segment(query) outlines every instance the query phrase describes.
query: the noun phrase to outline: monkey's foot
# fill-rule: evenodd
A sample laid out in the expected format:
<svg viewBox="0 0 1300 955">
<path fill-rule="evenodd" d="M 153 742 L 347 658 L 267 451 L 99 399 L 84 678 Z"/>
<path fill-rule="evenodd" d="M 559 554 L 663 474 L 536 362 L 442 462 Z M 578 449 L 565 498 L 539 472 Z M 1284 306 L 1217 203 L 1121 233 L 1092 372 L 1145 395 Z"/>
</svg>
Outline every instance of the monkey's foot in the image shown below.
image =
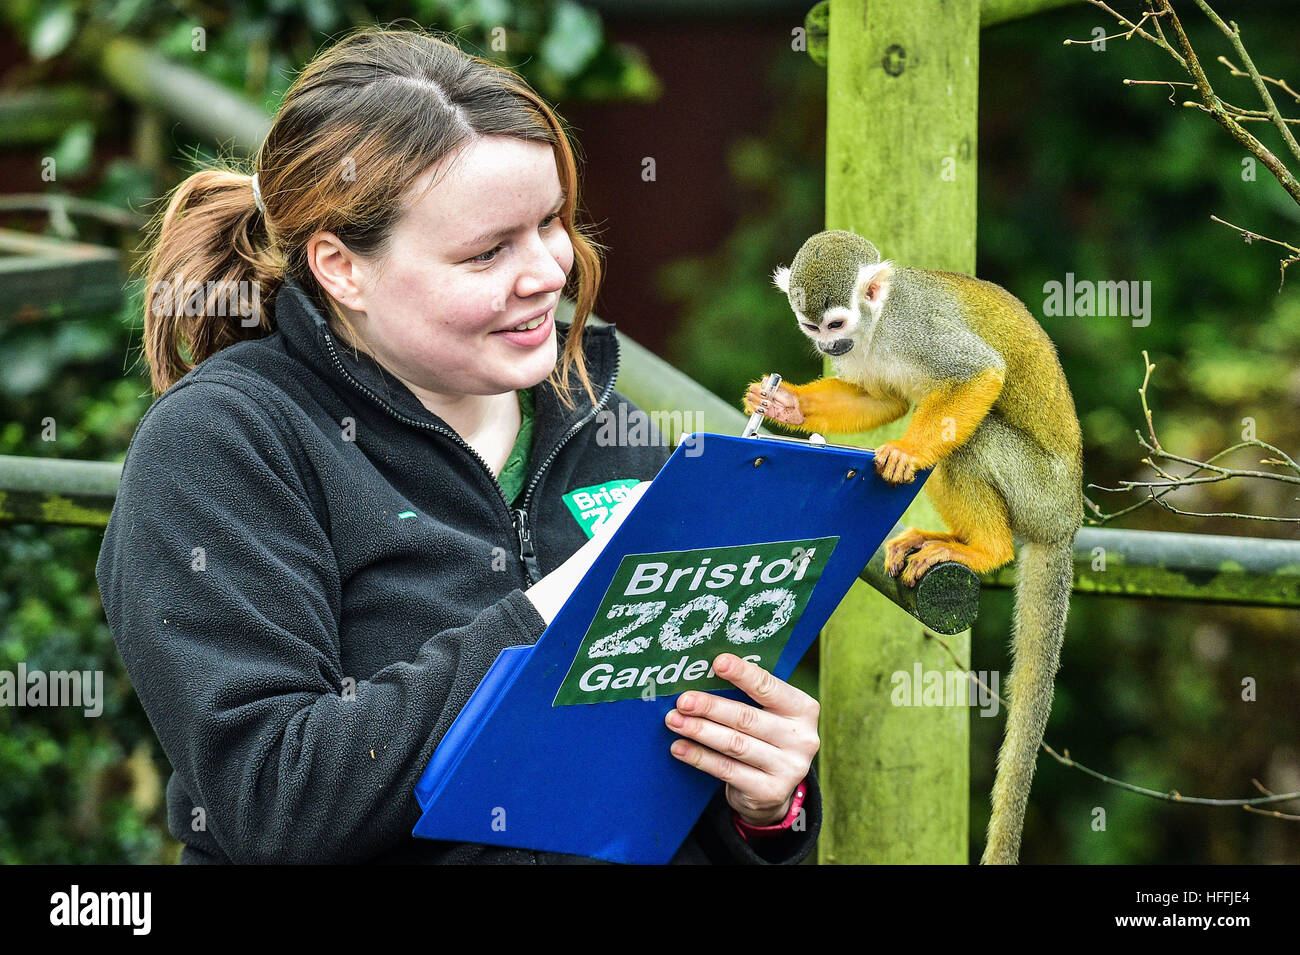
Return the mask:
<svg viewBox="0 0 1300 955">
<path fill-rule="evenodd" d="M 901 578 L 905 586 L 914 587 L 930 568 L 939 563 L 950 561 L 964 563 L 955 547 L 948 543 L 935 541 L 924 544 L 908 559 Z"/>
<path fill-rule="evenodd" d="M 908 527 L 904 532 L 885 543 L 885 569 L 889 576 L 897 577 L 903 568 L 908 554 L 917 550 L 928 541 L 939 541 L 946 542 L 952 539 L 950 534 L 920 530 Z"/>
<path fill-rule="evenodd" d="M 950 561 L 965 565 L 978 575 L 1007 564 L 1007 559 L 998 557 L 990 551 L 964 543 L 950 537 L 948 541 L 932 540 L 926 542 L 909 557 L 901 579 L 906 586 L 915 586 L 928 570 L 936 564 Z"/>
<path fill-rule="evenodd" d="M 919 465 L 915 450 L 911 446 L 898 441 L 888 441 L 876 448 L 874 460 L 877 472 L 889 483 L 893 485 L 912 482 Z"/>
<path fill-rule="evenodd" d="M 764 380 L 758 380 L 749 385 L 743 403 L 746 414 L 752 414 L 761 409 L 766 417 L 788 426 L 797 426 L 803 423 L 804 419 L 797 396 L 783 385 L 779 386 L 773 394 L 764 395 Z"/>
</svg>

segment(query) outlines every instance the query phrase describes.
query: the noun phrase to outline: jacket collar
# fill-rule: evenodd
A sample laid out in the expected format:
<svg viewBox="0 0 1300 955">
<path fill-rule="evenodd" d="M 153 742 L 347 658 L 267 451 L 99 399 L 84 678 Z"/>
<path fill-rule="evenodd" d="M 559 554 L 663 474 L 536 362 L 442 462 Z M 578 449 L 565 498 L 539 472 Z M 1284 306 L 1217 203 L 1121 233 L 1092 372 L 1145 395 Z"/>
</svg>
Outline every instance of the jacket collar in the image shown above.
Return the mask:
<svg viewBox="0 0 1300 955">
<path fill-rule="evenodd" d="M 442 418 L 427 409 L 407 386 L 363 353 L 354 354 L 330 329 L 324 314 L 296 280 L 287 277 L 275 297 L 274 320 L 288 347 L 343 394 L 363 396 L 396 416 L 448 431 L 452 430 Z M 603 325 L 587 324 L 582 333 L 584 357 L 598 405 L 594 407 L 579 383 L 572 388 L 573 409 L 564 407 L 549 380 L 534 388 L 534 452 L 547 453 L 552 445 L 589 416 L 610 405 L 619 363 L 619 347 L 613 323 Z M 556 321 L 557 346 L 561 354 L 572 325 Z"/>
</svg>

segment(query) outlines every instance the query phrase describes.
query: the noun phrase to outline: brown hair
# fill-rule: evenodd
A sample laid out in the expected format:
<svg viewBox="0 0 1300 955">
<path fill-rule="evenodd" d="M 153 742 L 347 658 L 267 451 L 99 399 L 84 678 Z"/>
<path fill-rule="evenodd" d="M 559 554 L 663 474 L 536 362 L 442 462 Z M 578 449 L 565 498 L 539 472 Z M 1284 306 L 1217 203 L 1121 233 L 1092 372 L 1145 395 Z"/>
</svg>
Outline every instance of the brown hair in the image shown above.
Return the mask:
<svg viewBox="0 0 1300 955">
<path fill-rule="evenodd" d="M 554 149 L 560 182 L 567 194 L 559 219 L 569 233 L 574 251 L 575 308 L 565 347 L 550 378 L 566 407 L 572 408 L 569 375 L 574 371 L 592 402 L 596 400 L 581 351 L 582 330 L 594 304 L 603 271 L 597 244 L 575 221 L 579 187 L 574 152 L 556 115 L 518 75 L 488 60 L 467 53 L 434 32 L 362 26 L 316 56 L 293 81 L 249 172 L 227 161 L 189 176 L 172 191 L 151 232 L 143 265 L 145 282 L 143 346 L 155 395 L 161 394 L 203 359 L 240 340 L 261 338 L 274 331 L 273 295 L 288 276 L 294 278 L 331 319 L 331 327 L 374 358 L 331 295 L 318 284 L 306 261 L 306 242 L 316 231 L 329 230 L 358 255 L 382 254 L 401 214 L 404 191 L 422 172 L 478 135 L 501 135 L 548 144 Z M 230 314 L 226 304 L 233 290 L 255 288 L 239 314 Z M 251 172 L 256 171 L 266 214 L 256 209 Z"/>
</svg>

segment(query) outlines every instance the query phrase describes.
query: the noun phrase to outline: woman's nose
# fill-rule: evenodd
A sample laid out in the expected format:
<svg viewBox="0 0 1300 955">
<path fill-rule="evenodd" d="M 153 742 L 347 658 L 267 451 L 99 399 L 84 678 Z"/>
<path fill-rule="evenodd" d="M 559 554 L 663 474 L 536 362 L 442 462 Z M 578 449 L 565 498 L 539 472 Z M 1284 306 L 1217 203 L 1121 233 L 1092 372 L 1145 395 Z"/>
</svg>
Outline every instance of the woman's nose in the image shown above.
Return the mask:
<svg viewBox="0 0 1300 955">
<path fill-rule="evenodd" d="M 567 279 L 567 271 L 556 255 L 560 250 L 554 248 L 539 236 L 529 247 L 527 260 L 517 282 L 517 293 L 520 298 L 527 298 L 537 294 L 557 291 L 563 288 Z"/>
</svg>

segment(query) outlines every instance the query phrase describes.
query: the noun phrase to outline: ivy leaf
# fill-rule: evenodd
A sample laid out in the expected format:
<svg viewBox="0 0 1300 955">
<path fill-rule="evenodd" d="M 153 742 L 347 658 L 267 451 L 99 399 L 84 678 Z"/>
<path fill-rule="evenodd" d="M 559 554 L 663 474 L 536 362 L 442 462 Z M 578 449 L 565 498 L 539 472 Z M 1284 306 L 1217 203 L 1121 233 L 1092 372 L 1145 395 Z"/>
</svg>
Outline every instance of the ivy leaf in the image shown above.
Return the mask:
<svg viewBox="0 0 1300 955">
<path fill-rule="evenodd" d="M 56 178 L 77 178 L 86 172 L 91 162 L 95 132 L 93 122 L 86 120 L 70 125 L 50 154 L 54 160 Z"/>
<path fill-rule="evenodd" d="M 45 60 L 57 55 L 65 49 L 75 34 L 76 24 L 74 5 L 65 2 L 42 13 L 32 29 L 29 44 L 33 58 L 38 61 Z"/>
<path fill-rule="evenodd" d="M 601 21 L 596 13 L 568 0 L 563 0 L 555 6 L 551 28 L 539 46 L 538 52 L 546 66 L 566 80 L 579 74 L 601 47 L 603 33 Z"/>
<path fill-rule="evenodd" d="M 302 5 L 302 11 L 312 27 L 318 31 L 323 32 L 331 30 L 338 21 L 340 14 L 331 0 L 306 0 Z"/>
</svg>

